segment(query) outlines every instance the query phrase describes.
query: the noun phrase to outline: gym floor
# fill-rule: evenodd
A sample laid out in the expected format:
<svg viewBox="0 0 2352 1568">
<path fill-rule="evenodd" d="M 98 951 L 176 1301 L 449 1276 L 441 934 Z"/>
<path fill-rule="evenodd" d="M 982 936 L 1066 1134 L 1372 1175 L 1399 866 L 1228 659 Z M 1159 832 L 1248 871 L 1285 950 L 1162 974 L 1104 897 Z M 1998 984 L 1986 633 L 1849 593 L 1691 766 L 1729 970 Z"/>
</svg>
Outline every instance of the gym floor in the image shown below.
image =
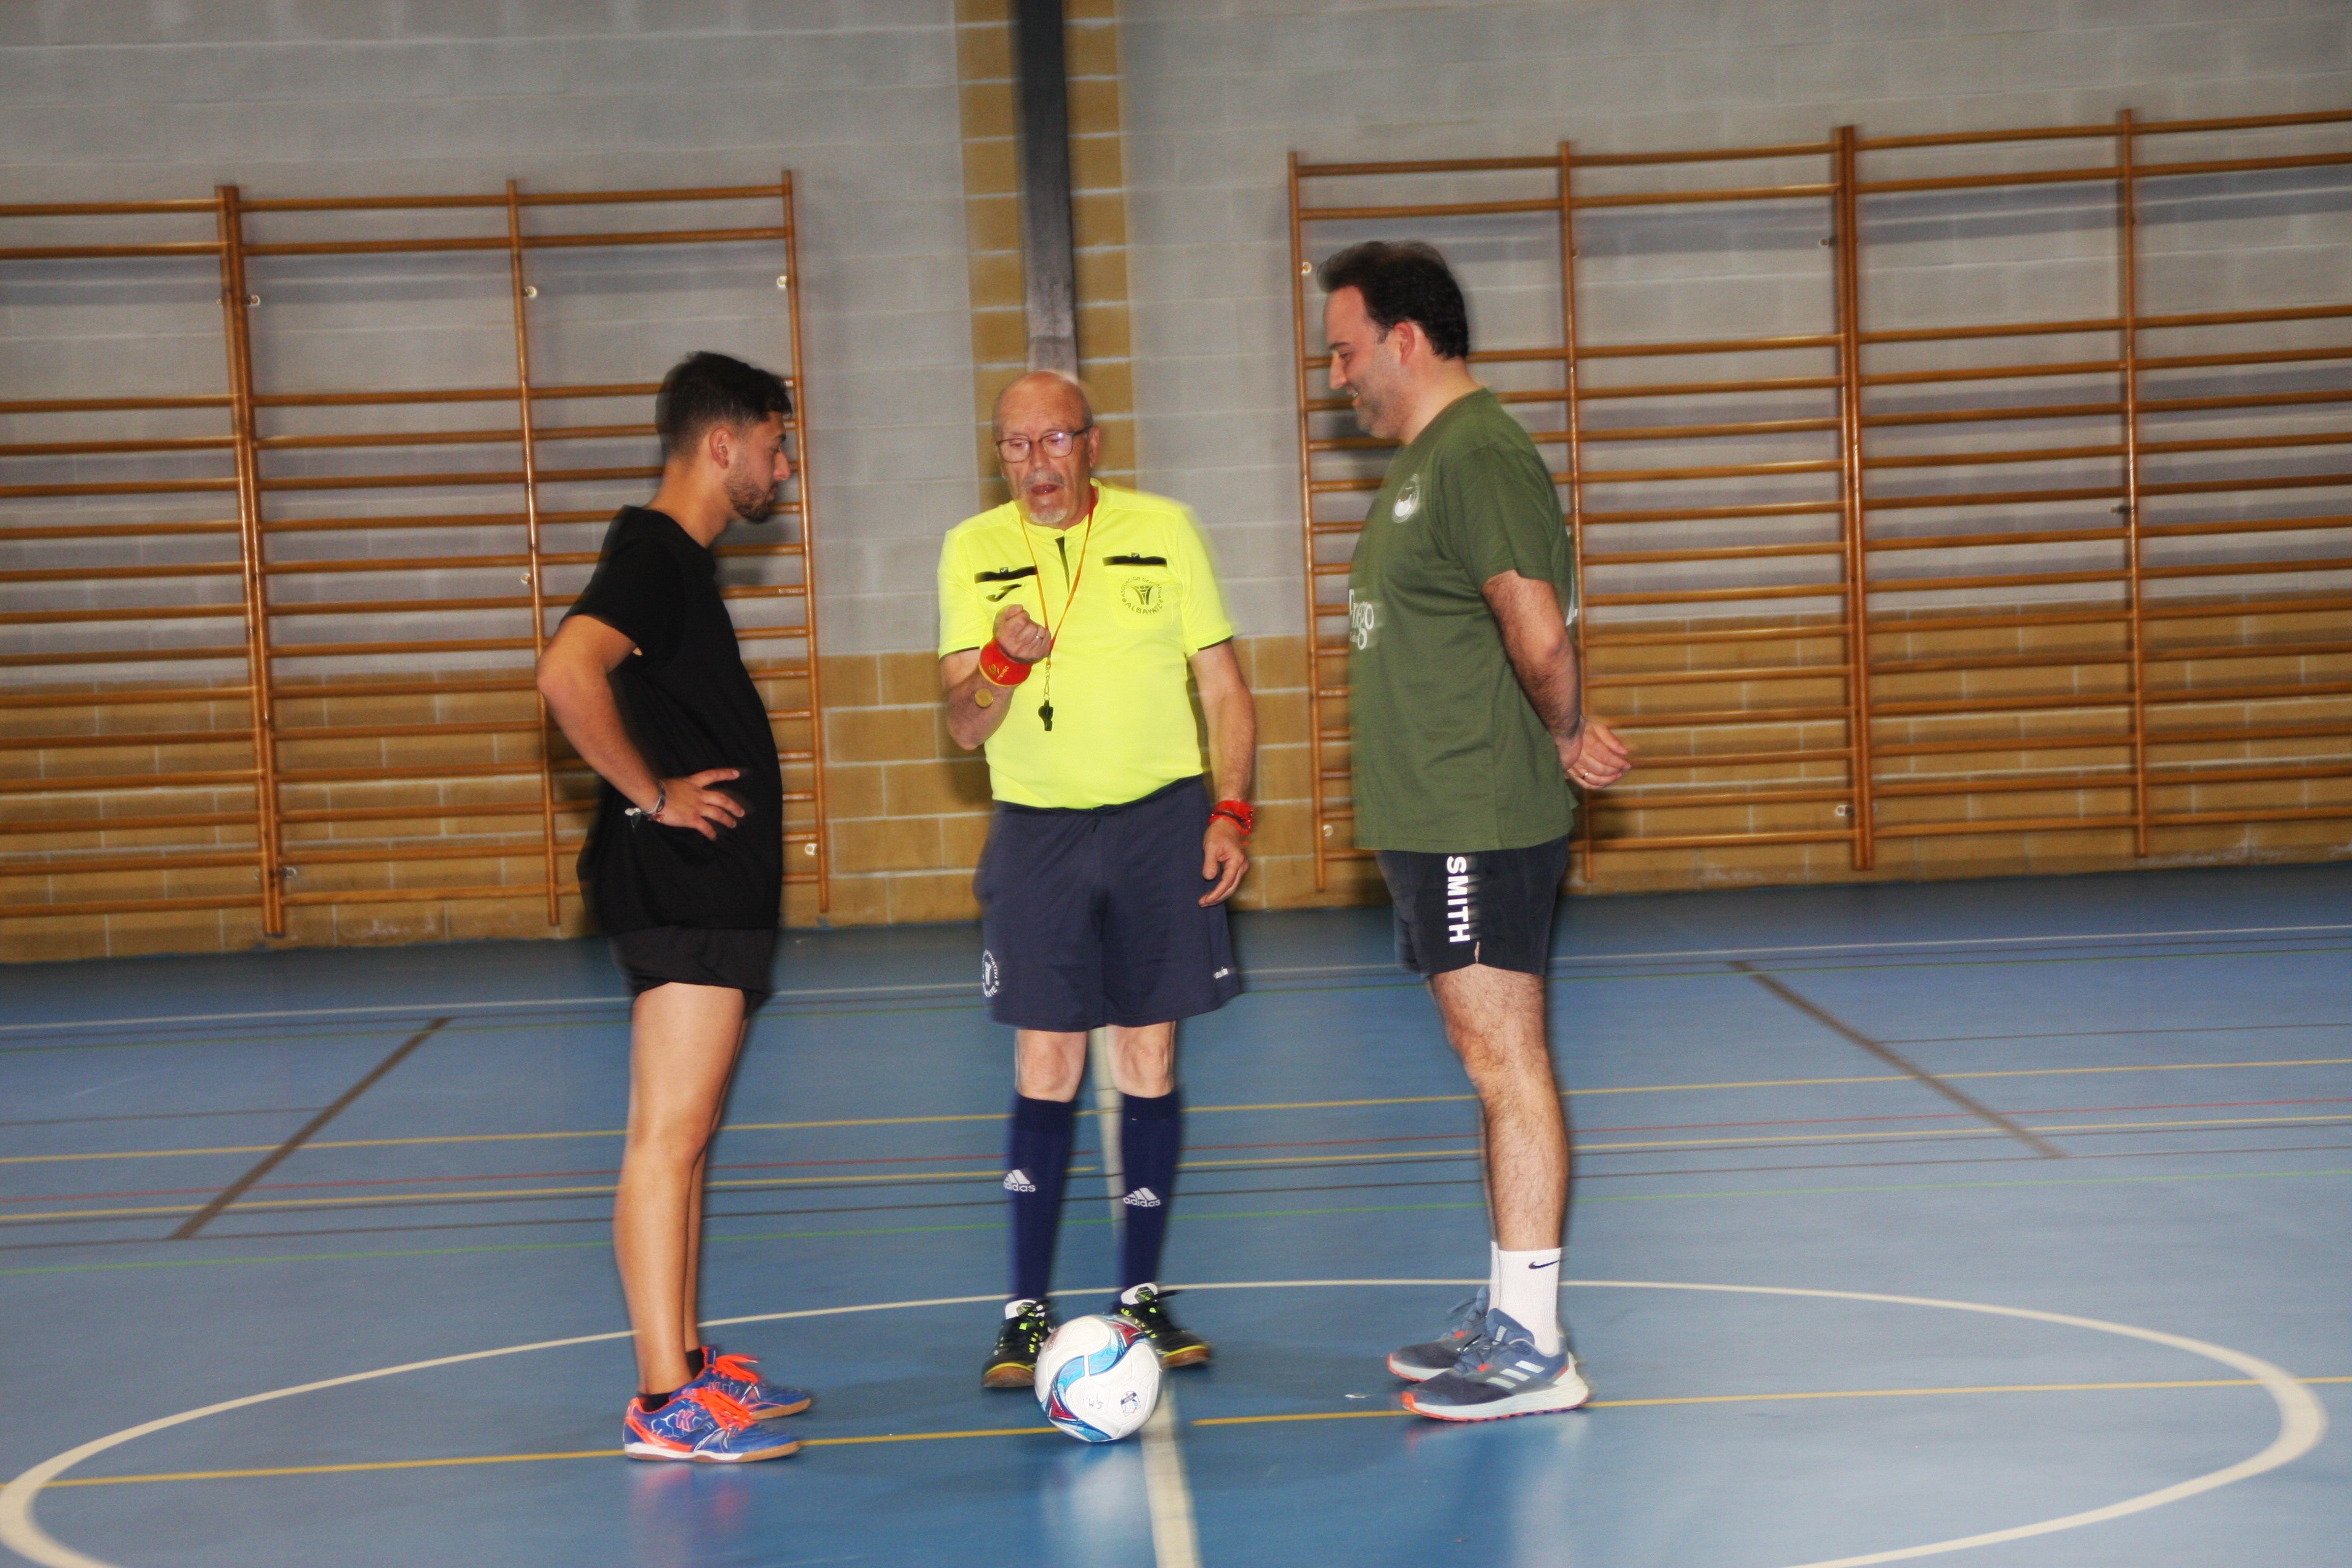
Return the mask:
<svg viewBox="0 0 2352 1568">
<path fill-rule="evenodd" d="M 704 1307 L 718 1342 L 819 1393 L 797 1458 L 740 1468 L 633 1464 L 614 1456 L 631 1365 L 605 1232 L 625 1089 L 626 1004 L 600 942 L 309 952 L 10 968 L 0 985 L 0 1337 L 8 1347 L 0 1544 L 39 1564 L 1022 1564 L 1436 1563 L 1771 1568 L 1944 1556 L 1989 1568 L 2352 1563 L 2352 1447 L 2324 1414 L 2352 1379 L 2352 865 L 1576 900 L 1559 925 L 1552 1021 L 1580 1153 L 1565 1302 L 1597 1399 L 1580 1414 L 1450 1427 L 1403 1415 L 1381 1356 L 1431 1331 L 1486 1264 L 1473 1109 L 1424 993 L 1391 965 L 1385 910 L 1242 916 L 1249 993 L 1183 1031 L 1189 1144 L 1168 1269 L 1180 1317 L 1217 1344 L 1139 1440 L 1092 1448 L 1045 1429 L 1030 1399 L 976 1386 L 1003 1280 L 998 1161 L 1010 1040 L 980 1013 L 972 927 L 790 934 L 715 1152 Z M 1112 1215 L 1089 1119 L 1075 1163 L 1058 1272 L 1064 1312 L 1098 1310 L 1111 1280 Z"/>
</svg>

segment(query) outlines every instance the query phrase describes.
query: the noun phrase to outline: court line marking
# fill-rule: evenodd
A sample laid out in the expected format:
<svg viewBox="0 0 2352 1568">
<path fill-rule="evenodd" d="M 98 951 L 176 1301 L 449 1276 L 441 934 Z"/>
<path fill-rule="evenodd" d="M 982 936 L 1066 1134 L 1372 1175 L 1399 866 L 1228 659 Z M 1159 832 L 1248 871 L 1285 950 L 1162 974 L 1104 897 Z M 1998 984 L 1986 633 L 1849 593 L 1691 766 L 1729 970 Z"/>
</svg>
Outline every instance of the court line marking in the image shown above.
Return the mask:
<svg viewBox="0 0 2352 1568">
<path fill-rule="evenodd" d="M 1175 1396 L 1163 1384 L 1162 1397 L 1140 1432 L 1147 1513 L 1150 1528 L 1156 1568 L 1200 1568 L 1194 1508 L 1185 1473 L 1174 1415 Z M 1114 1247 L 1123 1247 L 1128 1216 L 1121 1200 L 1127 1189 L 1121 1138 L 1121 1095 L 1116 1085 L 1108 1028 L 1089 1030 L 1086 1045 L 1101 1150 L 1098 1164 L 1109 1203 Z"/>
<path fill-rule="evenodd" d="M 168 1239 L 178 1241 L 192 1239 L 209 1223 L 310 1139 L 452 1021 L 449 1016 L 436 1018 L 404 1042 L 331 1102 L 319 1110 L 309 1121 L 174 1228 Z"/>
<path fill-rule="evenodd" d="M 256 1184 L 257 1203 L 303 1204 L 352 1188 L 426 1201 L 455 1191 L 454 1184 L 517 1181 L 581 1181 L 618 1174 L 614 1167 L 360 1177 Z M 1915 1112 L 1886 1115 L 1792 1118 L 1586 1128 L 1587 1147 L 1599 1133 L 1685 1131 L 1730 1138 L 1753 1135 L 1746 1130 L 1775 1127 L 1812 1129 L 1826 1139 L 1882 1123 L 1950 1123 L 1959 1119 L 1957 1112 Z M 973 1155 L 961 1154 L 876 1156 L 849 1159 L 727 1162 L 709 1168 L 747 1173 L 720 1179 L 750 1192 L 782 1179 L 786 1171 L 856 1175 L 844 1168 L 887 1164 L 929 1165 L 949 1161 L 969 1162 Z M 1328 1150 L 1335 1160 L 1376 1144 L 1449 1145 L 1465 1134 L 1448 1132 L 1381 1137 L 1192 1144 L 1197 1153 L 1233 1152 L 1270 1159 L 1277 1152 Z M 2352 1095 L 2065 1108 L 2040 1108 L 2020 1115 L 2123 1114 L 2173 1110 L 2352 1105 Z M 200 1188 L 160 1188 L 0 1195 L 0 1206 L 50 1202 L 102 1202 L 145 1198 L 182 1200 L 201 1194 Z M 2298 1110 L 2297 1119 L 2322 1113 Z M 1458 1152 L 1451 1147 L 1424 1152 Z M 1915 1128 L 1930 1132 L 1951 1128 Z"/>
<path fill-rule="evenodd" d="M 1674 950 L 1553 957 L 1549 967 L 1688 958 L 1767 957 L 1803 953 L 1868 952 L 2015 946 L 2061 942 L 2117 942 L 2173 938 L 2286 935 L 2352 931 L 2352 922 L 2312 924 L 1794 945 L 1788 946 Z M 0 1026 L 0 1037 L 58 1031 L 194 1023 L 257 1022 L 284 1019 L 499 1011 L 520 1008 L 626 1007 L 631 997 L 605 995 L 431 1004 L 382 1005 L 140 1016 L 89 1020 L 60 1020 Z M 771 1001 L 932 994 L 974 990 L 972 982 L 873 986 L 778 990 Z M 1248 974 L 1292 976 L 1391 972 L 1403 973 L 1390 963 L 1252 969 Z"/>
<path fill-rule="evenodd" d="M 2063 1152 L 2029 1129 L 1928 1072 L 1883 1043 L 1865 1035 L 1766 972 L 1738 960 L 1731 966 L 1755 981 L 1760 987 L 1874 1058 L 1907 1077 L 2045 1158 L 2064 1158 Z"/>
<path fill-rule="evenodd" d="M 1582 1153 L 1634 1152 L 1695 1148 L 1733 1150 L 1797 1144 L 1835 1146 L 1924 1140 L 1980 1140 L 2003 1136 L 2000 1130 L 1989 1127 L 1580 1142 Z M 238 1205 L 238 1214 L 320 1211 L 398 1205 L 425 1206 L 486 1201 L 555 1200 L 611 1195 L 616 1187 L 608 1184 L 534 1189 L 501 1189 L 258 1200 Z M 800 1188 L 999 1181 L 1003 1173 L 991 1170 L 714 1179 L 706 1184 L 712 1190 L 787 1191 Z M 1305 1165 L 1340 1166 L 1458 1160 L 1475 1156 L 1475 1147 L 1346 1154 L 1326 1153 L 1182 1162 L 1181 1171 L 1282 1169 Z M 2352 1122 L 2352 1114 L 2286 1116 L 2039 1125 L 2036 1132 L 2086 1133 L 2168 1131 L 2278 1125 L 2325 1126 Z M 82 1220 L 168 1216 L 188 1213 L 192 1205 L 137 1206 L 0 1215 L 0 1227 Z M 1098 1167 L 1074 1167 L 1073 1173 L 1092 1174 Z"/>
<path fill-rule="evenodd" d="M 2243 1374 L 2269 1394 L 2279 1414 L 2279 1433 L 2262 1450 L 2234 1464 L 2109 1504 L 2044 1521 L 1916 1545 L 1801 1563 L 1796 1568 L 1862 1568 L 2049 1534 L 2146 1511 L 2278 1468 L 2312 1449 L 2327 1430 L 2326 1410 L 2305 1384 L 2273 1363 L 2242 1352 L 2158 1330 L 2034 1309 L 1888 1293 L 1680 1281 L 1563 1279 L 1574 1288 L 1672 1290 L 1832 1300 L 1958 1310 L 2106 1333 L 2163 1346 L 2225 1365 Z M 32 1505 L 41 1490 L 78 1463 L 137 1438 L 215 1415 L 301 1394 L 409 1373 L 527 1352 L 626 1339 L 624 1330 L 432 1358 L 246 1395 L 123 1428 L 37 1462 L 0 1488 L 0 1543 L 45 1568 L 118 1568 L 56 1541 L 37 1523 Z M 784 1311 L 709 1321 L 709 1328 L 999 1300 L 984 1295 Z M 1460 1279 L 1328 1279 L 1200 1283 L 1184 1287 L 1194 1290 L 1456 1286 L 1477 1283 Z"/>
<path fill-rule="evenodd" d="M 2268 1179 L 2300 1179 L 2352 1175 L 2352 1167 L 2304 1170 L 2166 1173 L 2134 1176 L 2029 1179 L 2003 1182 L 1914 1183 L 1601 1195 L 1582 1198 L 1580 1203 L 1605 1204 L 1739 1198 L 1776 1198 L 1882 1193 L 2047 1186 L 2059 1187 Z M 609 1248 L 609 1237 L 584 1241 L 522 1243 L 307 1254 L 164 1258 L 110 1263 L 42 1265 L 0 1268 L 0 1278 L 27 1275 L 453 1256 L 534 1251 Z M 714 1244 L 868 1237 L 892 1237 L 1002 1228 L 994 1222 L 712 1235 Z M 1484 1202 L 1340 1206 L 1265 1211 L 1192 1211 L 1197 1220 L 1255 1219 L 1486 1208 Z M 271 1232 L 221 1240 L 275 1240 Z M 1083 1217 L 1065 1219 L 1066 1226 L 1109 1223 Z M 2219 1151 L 2222 1153 L 2266 1153 L 2277 1151 Z"/>
<path fill-rule="evenodd" d="M 1948 1079 L 1977 1079 L 2122 1073 L 2253 1069 L 2352 1065 L 2352 1057 L 2232 1062 L 2164 1063 L 1960 1071 L 1939 1075 Z M 1567 1098 L 1910 1082 L 1904 1073 L 1569 1089 L 1560 1091 Z M 625 1136 L 625 1129 L 612 1128 L 311 1141 L 304 1146 L 315 1150 L 425 1146 L 503 1142 L 536 1142 Z M 899 1117 L 727 1123 L 721 1132 L 820 1130 L 959 1122 L 1003 1122 L 1003 1110 Z M 259 1144 L 0 1156 L 0 1165 L 105 1160 L 212 1156 L 268 1152 L 274 1145 Z M 1186 1107 L 1187 1115 L 1469 1102 L 1473 1094 L 1442 1095 Z"/>
<path fill-rule="evenodd" d="M 2260 1387 L 2252 1378 L 1786 1392 L 1592 1400 L 1581 1409 L 1622 1409 L 1733 1404 L 1899 1397 L 2084 1392 L 2162 1391 Z M 52 1480 L 45 1489 L 258 1479 L 621 1458 L 623 1449 L 600 1449 L 501 1455 L 453 1456 L 418 1459 L 368 1461 L 324 1465 L 121 1475 Z M 1023 1427 L 805 1438 L 803 1447 L 1056 1435 L 1052 1426 Z M 1407 1416 L 1412 1414 L 1399 1407 L 1379 1409 L 1270 1414 L 1237 1416 L 1191 1418 L 1183 1424 L 1196 1427 L 1265 1425 Z M 2352 1384 L 2352 1376 L 2300 1376 L 2297 1381 L 2307 1385 Z"/>
</svg>

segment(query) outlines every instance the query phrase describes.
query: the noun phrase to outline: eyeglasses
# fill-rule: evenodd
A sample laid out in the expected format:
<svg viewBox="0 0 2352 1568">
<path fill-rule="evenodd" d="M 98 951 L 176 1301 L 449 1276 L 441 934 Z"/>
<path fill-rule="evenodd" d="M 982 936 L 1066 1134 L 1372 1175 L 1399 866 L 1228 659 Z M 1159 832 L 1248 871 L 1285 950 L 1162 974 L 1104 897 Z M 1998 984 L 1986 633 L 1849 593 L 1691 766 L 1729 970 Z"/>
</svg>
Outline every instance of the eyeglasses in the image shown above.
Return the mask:
<svg viewBox="0 0 2352 1568">
<path fill-rule="evenodd" d="M 1034 437 L 1016 436 L 999 438 L 993 443 L 1002 459 L 1007 462 L 1023 462 L 1032 455 L 1033 448 L 1040 450 L 1047 457 L 1058 458 L 1069 455 L 1078 437 L 1094 427 L 1089 424 L 1076 430 L 1049 430 Z"/>
</svg>

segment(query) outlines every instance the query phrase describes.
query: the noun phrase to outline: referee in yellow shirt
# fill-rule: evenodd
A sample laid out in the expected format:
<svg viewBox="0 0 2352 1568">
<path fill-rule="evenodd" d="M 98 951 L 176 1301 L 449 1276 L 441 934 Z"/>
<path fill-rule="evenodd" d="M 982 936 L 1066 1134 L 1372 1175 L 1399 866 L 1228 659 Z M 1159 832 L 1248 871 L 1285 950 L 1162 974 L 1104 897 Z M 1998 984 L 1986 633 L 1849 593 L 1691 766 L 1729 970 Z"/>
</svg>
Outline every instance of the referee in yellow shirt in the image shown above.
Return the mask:
<svg viewBox="0 0 2352 1568">
<path fill-rule="evenodd" d="M 1046 1298 L 1088 1031 L 1108 1026 L 1113 1079 L 1121 1095 L 1120 1145 L 1125 1183 L 1120 1294 L 1111 1309 L 1143 1330 L 1168 1367 L 1208 1361 L 1209 1344 L 1174 1323 L 1155 1285 L 1181 1145 L 1181 1104 L 1174 1076 L 1175 1021 L 1218 1009 L 1241 990 L 1223 906 L 1246 870 L 1255 720 L 1213 574 L 1192 517 L 1180 504 L 1094 481 L 1101 437 L 1083 390 L 1067 376 L 1039 371 L 1013 384 L 996 404 L 993 435 L 1013 500 L 966 521 L 947 534 L 940 566 L 941 674 L 950 733 L 962 748 L 985 745 L 997 811 L 974 885 L 984 911 L 981 986 L 993 1018 L 1016 1028 L 1015 1084 L 1003 1185 L 1012 1207 L 1012 1287 L 983 1384 L 1026 1388 L 1052 1322 Z M 1188 688 L 1188 671 L 1208 724 L 1209 779 Z"/>
</svg>

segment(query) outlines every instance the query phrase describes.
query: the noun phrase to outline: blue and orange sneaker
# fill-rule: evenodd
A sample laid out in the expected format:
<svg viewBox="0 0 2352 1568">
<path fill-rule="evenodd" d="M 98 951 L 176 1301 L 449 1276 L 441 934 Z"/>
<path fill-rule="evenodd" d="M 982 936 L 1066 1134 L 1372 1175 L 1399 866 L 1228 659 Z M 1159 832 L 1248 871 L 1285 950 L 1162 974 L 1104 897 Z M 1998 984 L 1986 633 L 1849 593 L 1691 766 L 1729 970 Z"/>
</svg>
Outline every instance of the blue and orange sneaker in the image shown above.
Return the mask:
<svg viewBox="0 0 2352 1568">
<path fill-rule="evenodd" d="M 1388 1356 L 1387 1368 L 1394 1375 L 1408 1382 L 1422 1383 L 1453 1370 L 1463 1350 L 1481 1335 L 1490 1306 L 1488 1287 L 1481 1286 L 1473 1297 L 1457 1304 L 1450 1314 L 1444 1331 L 1435 1340 L 1403 1346 Z"/>
<path fill-rule="evenodd" d="M 743 1405 L 711 1384 L 697 1382 L 681 1389 L 656 1411 L 646 1412 L 637 1399 L 632 1398 L 625 1411 L 624 1451 L 627 1457 L 643 1459 L 734 1463 L 782 1458 L 798 1451 L 800 1442 L 762 1426 Z"/>
<path fill-rule="evenodd" d="M 757 1359 L 747 1355 L 721 1353 L 714 1344 L 699 1345 L 703 1369 L 694 1382 L 717 1388 L 747 1410 L 755 1420 L 768 1420 L 800 1414 L 812 1406 L 814 1394 L 798 1388 L 765 1383 L 757 1373 Z"/>
<path fill-rule="evenodd" d="M 1402 1398 L 1404 1407 L 1417 1415 L 1447 1421 L 1479 1421 L 1575 1409 L 1589 1401 L 1591 1393 L 1564 1340 L 1560 1351 L 1548 1356 L 1538 1351 L 1530 1331 L 1500 1309 L 1490 1309 L 1479 1337 L 1465 1346 L 1454 1367 L 1407 1390 Z"/>
</svg>

